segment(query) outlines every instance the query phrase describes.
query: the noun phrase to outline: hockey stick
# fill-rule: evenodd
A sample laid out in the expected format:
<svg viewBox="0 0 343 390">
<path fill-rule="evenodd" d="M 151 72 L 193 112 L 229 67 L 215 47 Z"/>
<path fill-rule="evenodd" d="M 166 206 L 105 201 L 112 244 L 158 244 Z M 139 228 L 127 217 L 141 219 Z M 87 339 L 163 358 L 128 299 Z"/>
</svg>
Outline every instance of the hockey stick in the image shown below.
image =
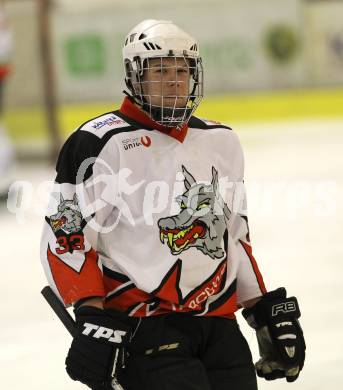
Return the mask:
<svg viewBox="0 0 343 390">
<path fill-rule="evenodd" d="M 50 306 L 61 321 L 70 334 L 74 337 L 76 334 L 76 324 L 74 320 L 60 300 L 53 291 L 50 286 L 45 286 L 41 291 L 41 293 Z M 124 390 L 115 377 L 113 377 L 112 382 L 112 388 L 115 390 Z M 115 358 L 113 372 L 117 361 L 117 355 Z"/>
<path fill-rule="evenodd" d="M 76 325 L 74 320 L 60 300 L 53 291 L 50 286 L 46 286 L 42 289 L 41 293 L 50 306 L 61 321 L 70 334 L 74 337 L 76 334 Z"/>
</svg>

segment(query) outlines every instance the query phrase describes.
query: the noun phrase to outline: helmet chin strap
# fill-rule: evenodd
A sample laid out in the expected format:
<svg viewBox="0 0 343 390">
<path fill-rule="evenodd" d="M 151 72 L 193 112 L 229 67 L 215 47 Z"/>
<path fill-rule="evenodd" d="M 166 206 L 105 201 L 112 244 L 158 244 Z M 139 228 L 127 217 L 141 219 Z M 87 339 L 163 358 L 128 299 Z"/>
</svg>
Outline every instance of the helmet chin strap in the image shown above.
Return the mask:
<svg viewBox="0 0 343 390">
<path fill-rule="evenodd" d="M 153 120 L 162 125 L 167 127 L 176 128 L 180 128 L 185 122 L 185 118 L 189 118 L 192 110 L 186 107 L 180 108 L 163 108 L 158 106 L 154 106 L 150 107 L 149 103 L 143 102 L 142 108 Z"/>
<path fill-rule="evenodd" d="M 172 128 L 181 128 L 186 121 L 184 119 L 190 117 L 192 109 L 187 107 L 175 108 L 165 108 L 157 106 L 151 106 L 146 100 L 144 96 L 139 95 L 132 93 L 132 88 L 130 88 L 130 85 L 127 85 L 132 94 L 124 90 L 123 93 L 131 99 L 138 105 L 156 122 L 164 126 Z"/>
</svg>

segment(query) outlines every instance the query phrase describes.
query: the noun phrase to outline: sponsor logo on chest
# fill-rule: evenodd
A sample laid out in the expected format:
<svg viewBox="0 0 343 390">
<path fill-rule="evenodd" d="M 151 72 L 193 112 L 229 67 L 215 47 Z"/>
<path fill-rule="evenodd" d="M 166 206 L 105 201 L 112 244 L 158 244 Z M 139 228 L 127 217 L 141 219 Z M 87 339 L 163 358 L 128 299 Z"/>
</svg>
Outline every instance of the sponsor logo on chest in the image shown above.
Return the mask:
<svg viewBox="0 0 343 390">
<path fill-rule="evenodd" d="M 141 136 L 143 137 L 127 138 L 121 141 L 125 151 L 126 150 L 132 149 L 134 148 L 143 146 L 146 147 L 150 147 L 151 143 L 152 142 L 150 137 L 148 136 Z"/>
</svg>

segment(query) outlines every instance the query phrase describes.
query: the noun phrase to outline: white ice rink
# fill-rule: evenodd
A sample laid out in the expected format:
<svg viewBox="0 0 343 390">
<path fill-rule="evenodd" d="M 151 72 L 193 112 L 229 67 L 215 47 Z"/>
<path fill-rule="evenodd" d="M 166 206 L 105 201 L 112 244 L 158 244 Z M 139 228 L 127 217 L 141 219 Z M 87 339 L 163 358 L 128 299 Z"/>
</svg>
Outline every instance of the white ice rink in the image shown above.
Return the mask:
<svg viewBox="0 0 343 390">
<path fill-rule="evenodd" d="M 299 298 L 302 311 L 301 322 L 305 332 L 307 344 L 307 357 L 304 369 L 298 381 L 288 385 L 284 380 L 271 382 L 259 381 L 259 390 L 341 390 L 343 386 L 343 306 L 341 293 L 343 289 L 343 211 L 341 202 L 343 193 L 343 121 L 324 121 L 276 123 L 265 125 L 246 125 L 236 129 L 242 141 L 246 157 L 246 174 L 251 234 L 254 251 L 268 288 L 273 289 L 282 285 Z M 64 370 L 64 359 L 71 339 L 40 295 L 41 288 L 46 284 L 39 260 L 39 247 L 44 189 L 41 182 L 53 179 L 53 169 L 47 166 L 27 166 L 19 166 L 16 179 L 33 183 L 32 194 L 24 192 L 21 205 L 25 208 L 18 221 L 15 216 L 0 206 L 1 280 L 0 284 L 1 314 L 0 351 L 1 389 L 20 390 L 59 390 L 84 389 L 85 387 L 70 380 Z M 257 352 L 254 333 L 244 324 L 239 314 L 239 322 L 257 360 Z"/>
</svg>

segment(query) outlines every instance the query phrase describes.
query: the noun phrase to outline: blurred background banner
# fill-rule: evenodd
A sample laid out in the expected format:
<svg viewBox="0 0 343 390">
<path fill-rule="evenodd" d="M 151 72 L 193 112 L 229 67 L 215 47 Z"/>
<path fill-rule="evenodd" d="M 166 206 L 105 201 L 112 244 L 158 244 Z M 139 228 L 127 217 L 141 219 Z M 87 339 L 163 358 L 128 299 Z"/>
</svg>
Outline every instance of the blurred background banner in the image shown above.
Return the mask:
<svg viewBox="0 0 343 390">
<path fill-rule="evenodd" d="M 305 75 L 302 58 L 301 38 L 302 12 L 298 9 L 302 6 L 298 0 L 290 0 L 285 3 L 281 0 L 260 0 L 254 3 L 250 0 L 236 1 L 176 1 L 165 3 L 163 9 L 156 10 L 154 1 L 145 1 L 143 7 L 141 1 L 133 0 L 128 7 L 117 2 L 108 2 L 108 12 L 100 7 L 84 12 L 79 9 L 75 13 L 75 4 L 69 5 L 65 2 L 54 11 L 54 44 L 59 84 L 59 96 L 62 101 L 120 98 L 123 87 L 121 49 L 125 32 L 142 20 L 148 18 L 167 18 L 175 21 L 194 35 L 201 43 L 201 50 L 206 72 L 206 94 L 232 91 L 262 89 L 303 85 Z M 208 18 L 212 7 L 221 10 L 214 18 Z M 279 11 L 282 5 L 283 9 L 282 15 Z"/>
<path fill-rule="evenodd" d="M 61 140 L 88 118 L 113 109 L 121 102 L 124 85 L 121 51 L 124 37 L 132 27 L 145 18 L 170 19 L 197 38 L 205 68 L 205 99 L 197 113 L 209 117 L 213 117 L 234 126 L 241 121 L 265 121 L 288 118 L 342 116 L 343 94 L 343 34 L 342 29 L 343 1 L 339 0 L 211 0 L 176 0 L 162 3 L 156 0 L 29 0 L 12 0 L 5 3 L 15 43 L 12 61 L 13 71 L 6 84 L 4 119 L 19 156 L 50 154 L 53 160 Z"/>
<path fill-rule="evenodd" d="M 343 1 L 265 0 L 216 0 L 210 1 L 196 0 L 165 2 L 162 7 L 157 7 L 158 2 L 150 0 L 111 1 L 73 0 L 54 0 L 51 4 L 51 42 L 59 103 L 119 99 L 124 88 L 121 51 L 124 36 L 130 28 L 145 18 L 159 18 L 170 19 L 192 33 L 199 40 L 206 71 L 206 95 L 244 91 L 269 90 L 343 84 L 343 29 L 342 25 Z M 20 1 L 16 0 L 7 4 L 13 29 L 17 37 L 14 61 L 16 71 L 8 84 L 8 106 L 41 103 L 41 67 L 37 50 L 37 20 L 36 1 Z"/>
<path fill-rule="evenodd" d="M 327 85 L 334 86 L 343 84 L 343 1 L 337 0 L 332 1 L 322 1 L 308 2 L 306 9 L 306 16 L 305 23 L 307 31 L 305 44 L 308 75 L 309 84 L 319 86 Z"/>
</svg>

